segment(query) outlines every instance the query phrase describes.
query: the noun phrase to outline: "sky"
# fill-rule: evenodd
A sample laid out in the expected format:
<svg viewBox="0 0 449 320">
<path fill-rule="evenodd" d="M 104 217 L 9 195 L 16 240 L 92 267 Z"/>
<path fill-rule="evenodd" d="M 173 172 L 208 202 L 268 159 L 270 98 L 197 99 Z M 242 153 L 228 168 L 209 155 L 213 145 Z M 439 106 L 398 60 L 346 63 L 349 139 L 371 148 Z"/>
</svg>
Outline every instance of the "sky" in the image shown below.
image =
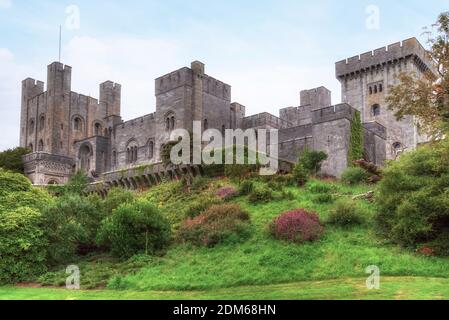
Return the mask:
<svg viewBox="0 0 449 320">
<path fill-rule="evenodd" d="M 59 26 L 62 25 L 62 63 L 72 66 L 72 91 L 99 98 L 99 84 L 109 79 L 122 85 L 122 116 L 125 121 L 155 111 L 154 79 L 198 60 L 206 64 L 206 73 L 232 86 L 232 101 L 246 105 L 248 115 L 266 111 L 278 115 L 280 108 L 299 105 L 299 94 L 301 90 L 324 86 L 332 91 L 333 103 L 340 103 L 340 84 L 335 78 L 335 62 L 415 36 L 425 45 L 423 28 L 435 22 L 439 13 L 449 10 L 447 0 L 368 0 L 317 0 L 311 1 L 289 0 L 189 0 L 148 0 L 142 1 L 86 0 L 0 0 L 0 150 L 19 146 L 20 95 L 21 81 L 29 76 L 46 82 L 46 66 L 59 58 Z"/>
</svg>

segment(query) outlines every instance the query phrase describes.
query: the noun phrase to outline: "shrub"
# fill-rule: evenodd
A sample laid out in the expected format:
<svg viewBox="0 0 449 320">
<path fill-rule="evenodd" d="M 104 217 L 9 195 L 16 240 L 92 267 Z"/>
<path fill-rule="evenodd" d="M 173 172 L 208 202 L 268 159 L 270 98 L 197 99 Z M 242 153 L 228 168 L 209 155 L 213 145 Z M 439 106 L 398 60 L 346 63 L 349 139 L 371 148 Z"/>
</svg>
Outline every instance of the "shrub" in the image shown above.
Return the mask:
<svg viewBox="0 0 449 320">
<path fill-rule="evenodd" d="M 242 210 L 239 205 L 231 204 L 224 204 L 220 205 L 214 205 L 210 207 L 200 215 L 192 219 L 188 219 L 183 222 L 178 232 L 178 237 L 181 241 L 191 243 L 200 246 L 212 247 L 220 243 L 227 242 L 237 242 L 246 239 L 249 235 L 249 225 L 250 219 L 248 213 Z"/>
<path fill-rule="evenodd" d="M 368 173 L 363 169 L 359 167 L 348 167 L 350 168 L 346 169 L 342 175 L 341 180 L 345 183 L 349 185 L 353 185 L 367 182 L 367 181 L 369 177 Z"/>
<path fill-rule="evenodd" d="M 281 215 L 273 220 L 269 227 L 271 234 L 278 239 L 296 243 L 302 243 L 319 239 L 323 233 L 324 229 L 320 222 L 317 213 L 308 212 L 303 209 L 298 209 L 292 211 L 281 214 Z"/>
<path fill-rule="evenodd" d="M 193 202 L 188 206 L 184 215 L 188 218 L 193 218 L 197 216 L 213 205 L 222 204 L 222 200 L 215 197 L 209 197 L 203 197 L 200 199 Z"/>
<path fill-rule="evenodd" d="M 43 217 L 45 232 L 49 240 L 48 253 L 48 258 L 51 264 L 67 262 L 75 257 L 77 253 L 85 254 L 92 251 L 96 248 L 95 243 L 96 234 L 103 216 L 88 199 L 75 194 L 68 194 L 59 198 L 52 204 L 47 207 L 43 210 Z"/>
<path fill-rule="evenodd" d="M 23 174 L 15 173 L 7 171 L 0 169 L 0 197 L 6 196 L 7 194 L 17 192 L 26 191 L 30 191 L 32 187 L 31 182 Z"/>
<path fill-rule="evenodd" d="M 449 175 L 449 167 L 446 162 L 449 157 L 449 140 L 445 139 L 441 141 L 432 143 L 421 147 L 414 151 L 402 155 L 398 161 L 391 162 L 383 173 L 383 178 L 377 186 L 375 201 L 378 209 L 376 220 L 379 230 L 387 237 L 397 243 L 408 246 L 417 246 L 445 238 L 449 233 Z M 444 250 L 440 247 L 439 251 Z"/>
<path fill-rule="evenodd" d="M 114 211 L 112 217 L 106 218 L 102 223 L 97 238 L 98 244 L 110 249 L 111 254 L 119 258 L 128 258 L 134 255 L 142 253 L 149 254 L 154 254 L 159 250 L 163 249 L 169 242 L 170 236 L 170 226 L 168 222 L 153 205 L 145 201 L 138 201 L 134 203 L 127 203 L 122 205 Z"/>
<path fill-rule="evenodd" d="M 240 184 L 239 189 L 239 194 L 243 196 L 249 195 L 254 189 L 254 183 L 250 180 L 245 180 Z"/>
<path fill-rule="evenodd" d="M 216 195 L 219 198 L 225 201 L 226 201 L 230 200 L 234 198 L 238 195 L 238 191 L 233 187 L 224 187 L 217 190 Z"/>
<path fill-rule="evenodd" d="M 329 194 L 333 192 L 334 188 L 333 186 L 325 183 L 319 182 L 313 182 L 308 185 L 308 189 L 311 193 L 318 194 Z"/>
<path fill-rule="evenodd" d="M 41 227 L 41 215 L 37 210 L 25 207 L 21 207 L 14 210 L 5 212 L 0 215 L 0 283 L 15 283 L 23 281 L 30 281 L 34 277 L 46 271 L 46 253 L 47 241 Z"/>
<path fill-rule="evenodd" d="M 205 190 L 208 189 L 210 181 L 210 180 L 204 177 L 200 176 L 193 178 L 191 185 L 190 186 L 190 190 L 196 192 L 200 192 Z"/>
<path fill-rule="evenodd" d="M 23 173 L 24 171 L 24 165 L 22 159 L 23 156 L 31 152 L 32 151 L 26 148 L 18 147 L 18 148 L 6 150 L 7 151 L 0 152 L 0 168 L 14 172 L 19 173 Z"/>
<path fill-rule="evenodd" d="M 257 186 L 249 195 L 248 199 L 250 203 L 256 204 L 261 203 L 265 203 L 269 202 L 274 199 L 273 192 L 269 188 L 260 186 Z"/>
<path fill-rule="evenodd" d="M 332 194 L 324 193 L 320 193 L 322 194 L 318 194 L 313 197 L 313 201 L 316 203 L 321 204 L 325 204 L 334 202 L 334 198 Z"/>
<path fill-rule="evenodd" d="M 330 211 L 327 222 L 330 224 L 339 226 L 344 227 L 350 227 L 350 226 L 363 224 L 365 220 L 365 217 L 363 212 L 357 205 L 354 201 L 346 200 L 340 200 L 335 204 L 334 208 Z"/>
<path fill-rule="evenodd" d="M 321 166 L 323 162 L 323 161 L 327 160 L 328 157 L 326 153 L 322 151 L 312 151 L 308 149 L 305 149 L 301 155 L 299 160 L 299 164 L 304 168 L 309 175 L 316 175 L 321 170 Z"/>
<path fill-rule="evenodd" d="M 71 193 L 75 194 L 82 195 L 87 187 L 89 182 L 89 179 L 85 172 L 79 171 L 70 177 L 70 178 L 68 182 L 65 186 L 64 188 L 66 193 Z"/>
<path fill-rule="evenodd" d="M 295 199 L 295 195 L 290 191 L 288 191 L 282 190 L 279 197 L 280 200 L 293 200 Z"/>
<path fill-rule="evenodd" d="M 39 210 L 40 211 L 46 206 L 50 204 L 54 201 L 53 197 L 44 189 L 36 188 L 32 187 L 30 191 L 18 191 L 9 193 L 2 197 L 0 197 L 0 211 L 9 211 L 14 210 L 20 207 L 27 207 Z"/>
<path fill-rule="evenodd" d="M 304 186 L 307 183 L 308 179 L 308 172 L 301 163 L 297 163 L 299 164 L 296 164 L 293 170 L 293 177 L 295 181 L 296 184 L 300 187 Z"/>
<path fill-rule="evenodd" d="M 134 197 L 133 192 L 130 191 L 122 188 L 117 187 L 109 190 L 107 195 L 103 202 L 103 209 L 105 214 L 109 216 L 112 215 L 113 211 L 119 207 L 121 205 L 126 203 L 130 203 L 134 201 Z"/>
</svg>

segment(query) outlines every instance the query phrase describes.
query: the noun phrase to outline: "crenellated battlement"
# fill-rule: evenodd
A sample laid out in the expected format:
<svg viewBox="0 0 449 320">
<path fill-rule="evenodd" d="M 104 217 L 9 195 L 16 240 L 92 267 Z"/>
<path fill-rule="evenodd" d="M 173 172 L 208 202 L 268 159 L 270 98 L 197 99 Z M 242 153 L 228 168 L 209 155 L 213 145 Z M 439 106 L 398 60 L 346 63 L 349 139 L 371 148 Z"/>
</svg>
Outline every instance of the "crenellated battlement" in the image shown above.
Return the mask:
<svg viewBox="0 0 449 320">
<path fill-rule="evenodd" d="M 405 59 L 412 58 L 417 65 L 424 71 L 430 71 L 434 72 L 434 64 L 431 59 L 426 50 L 419 42 L 416 38 L 411 38 L 400 42 L 399 42 L 371 51 L 340 61 L 336 63 L 336 74 L 337 78 L 341 78 L 350 75 L 376 68 L 389 63 L 393 63 Z"/>
<path fill-rule="evenodd" d="M 155 80 L 155 91 L 156 95 L 162 94 L 168 91 L 172 90 L 181 86 L 193 86 L 193 77 L 192 70 L 186 67 L 177 70 L 160 77 Z"/>
<path fill-rule="evenodd" d="M 154 121 L 155 121 L 155 113 L 151 113 L 140 117 L 122 122 L 122 123 L 118 125 L 123 129 L 135 126 L 136 125 L 142 123 L 150 123 Z"/>
<path fill-rule="evenodd" d="M 345 118 L 351 121 L 354 117 L 356 110 L 348 104 L 344 103 L 332 106 L 315 110 L 312 110 L 312 120 L 313 124 L 316 124 L 326 122 L 330 122 L 339 119 Z"/>
</svg>

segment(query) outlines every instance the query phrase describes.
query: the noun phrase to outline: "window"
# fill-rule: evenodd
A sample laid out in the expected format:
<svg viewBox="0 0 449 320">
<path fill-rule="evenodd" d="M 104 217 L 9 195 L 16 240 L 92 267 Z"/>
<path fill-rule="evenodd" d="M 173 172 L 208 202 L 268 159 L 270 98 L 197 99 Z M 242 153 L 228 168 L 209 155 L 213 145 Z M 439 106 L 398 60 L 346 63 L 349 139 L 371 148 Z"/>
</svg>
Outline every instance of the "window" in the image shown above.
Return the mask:
<svg viewBox="0 0 449 320">
<path fill-rule="evenodd" d="M 45 117 L 46 116 L 42 115 L 39 120 L 39 129 L 40 131 L 44 130 L 45 126 Z"/>
<path fill-rule="evenodd" d="M 378 93 L 378 89 L 376 84 L 374 87 L 374 94 L 377 94 Z"/>
<path fill-rule="evenodd" d="M 97 136 L 101 135 L 102 131 L 102 127 L 100 123 L 96 122 L 94 124 L 94 135 Z"/>
<path fill-rule="evenodd" d="M 154 157 L 154 142 L 152 141 L 151 140 L 148 144 L 148 157 L 149 159 L 153 159 Z"/>
<path fill-rule="evenodd" d="M 175 126 L 175 118 L 173 115 L 170 120 L 170 124 L 171 130 L 174 130 Z"/>
<path fill-rule="evenodd" d="M 369 94 L 372 95 L 373 93 L 373 89 L 370 85 L 369 90 Z"/>
<path fill-rule="evenodd" d="M 375 116 L 375 117 L 380 115 L 381 111 L 380 105 L 376 104 L 375 103 L 372 107 L 372 115 Z"/>
<path fill-rule="evenodd" d="M 166 118 L 166 130 L 169 131 L 170 129 L 170 118 Z"/>
<path fill-rule="evenodd" d="M 32 135 L 34 133 L 35 129 L 35 123 L 33 118 L 30 122 L 29 129 L 29 134 Z"/>
<path fill-rule="evenodd" d="M 129 164 L 137 162 L 138 158 L 138 146 L 136 142 L 135 141 L 131 141 L 133 142 L 128 143 L 127 152 L 127 163 L 129 163 Z"/>
<path fill-rule="evenodd" d="M 112 166 L 115 167 L 116 167 L 117 163 L 117 155 L 116 151 L 113 151 L 112 154 Z"/>
<path fill-rule="evenodd" d="M 222 134 L 225 135 L 226 130 L 226 126 L 224 125 L 222 125 Z"/>
<path fill-rule="evenodd" d="M 28 148 L 33 152 L 34 150 L 33 144 L 31 143 L 30 143 Z"/>
<path fill-rule="evenodd" d="M 209 126 L 208 121 L 206 118 L 204 121 L 204 130 L 208 130 Z"/>
<path fill-rule="evenodd" d="M 379 84 L 379 92 L 383 92 L 383 85 L 381 84 Z"/>
<path fill-rule="evenodd" d="M 44 143 L 42 139 L 39 141 L 38 147 L 38 151 L 41 152 L 44 150 Z"/>
<path fill-rule="evenodd" d="M 82 131 L 83 129 L 83 122 L 81 118 L 77 117 L 76 117 L 73 122 L 73 129 L 76 131 Z"/>
</svg>

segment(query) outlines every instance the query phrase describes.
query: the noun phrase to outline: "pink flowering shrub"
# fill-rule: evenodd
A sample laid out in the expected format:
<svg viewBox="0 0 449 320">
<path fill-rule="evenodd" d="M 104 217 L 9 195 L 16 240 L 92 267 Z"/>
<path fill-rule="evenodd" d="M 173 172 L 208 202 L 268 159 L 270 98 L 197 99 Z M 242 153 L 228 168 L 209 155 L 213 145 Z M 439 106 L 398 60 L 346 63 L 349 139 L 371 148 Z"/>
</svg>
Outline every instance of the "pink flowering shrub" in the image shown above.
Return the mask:
<svg viewBox="0 0 449 320">
<path fill-rule="evenodd" d="M 219 198 L 225 201 L 228 200 L 229 200 L 237 196 L 238 195 L 238 191 L 235 188 L 231 187 L 224 187 L 217 190 L 216 195 Z"/>
<path fill-rule="evenodd" d="M 278 239 L 298 243 L 302 243 L 308 241 L 313 241 L 319 239 L 323 233 L 324 229 L 320 222 L 317 213 L 309 212 L 303 209 L 297 209 L 292 211 L 281 214 L 280 216 L 274 219 L 270 225 L 270 233 Z"/>
</svg>

